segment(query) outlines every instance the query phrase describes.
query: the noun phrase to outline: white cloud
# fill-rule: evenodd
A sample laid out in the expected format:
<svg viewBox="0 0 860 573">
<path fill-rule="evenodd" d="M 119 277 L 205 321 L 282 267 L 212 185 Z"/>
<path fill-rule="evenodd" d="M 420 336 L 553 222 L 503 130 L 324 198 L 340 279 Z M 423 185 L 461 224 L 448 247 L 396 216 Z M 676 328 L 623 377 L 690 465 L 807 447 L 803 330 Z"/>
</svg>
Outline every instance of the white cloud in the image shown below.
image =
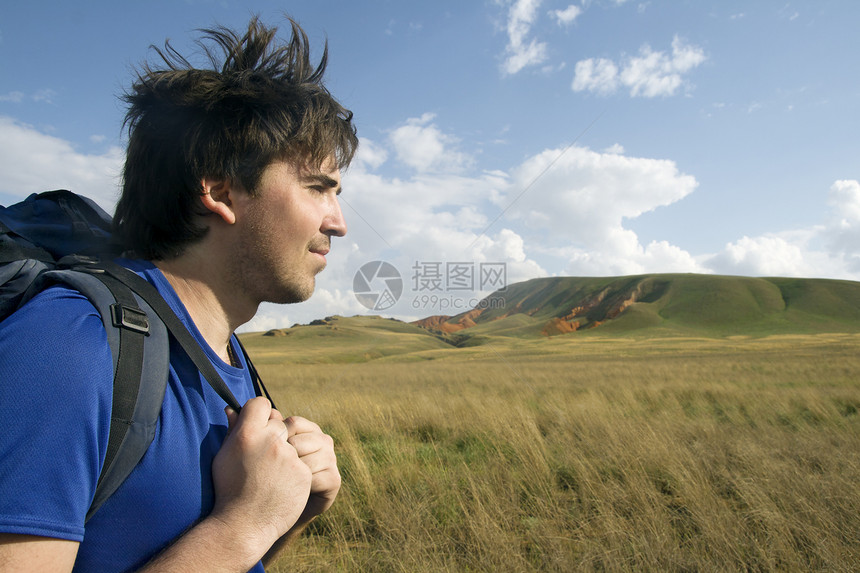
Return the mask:
<svg viewBox="0 0 860 573">
<path fill-rule="evenodd" d="M 840 225 L 856 225 L 860 224 L 860 183 L 856 180 L 838 180 L 831 186 L 828 198 L 828 203 L 836 212 L 840 218 Z"/>
<path fill-rule="evenodd" d="M 476 239 L 473 254 L 477 262 L 502 262 L 506 263 L 507 280 L 508 284 L 549 275 L 537 262 L 528 258 L 525 249 L 525 243 L 523 238 L 511 229 L 503 228 L 491 238 L 483 235 Z"/>
<path fill-rule="evenodd" d="M 700 265 L 691 254 L 677 246 L 671 244 L 666 241 L 652 241 L 642 252 L 638 259 L 644 272 L 708 272 L 705 268 Z"/>
<path fill-rule="evenodd" d="M 54 99 L 57 94 L 55 91 L 47 88 L 43 88 L 28 96 L 24 93 L 19 91 L 13 91 L 3 95 L 0 95 L 0 102 L 20 103 L 27 99 L 37 102 L 52 104 Z"/>
<path fill-rule="evenodd" d="M 388 157 L 387 151 L 380 145 L 366 138 L 361 138 L 357 152 L 353 159 L 353 165 L 362 165 L 375 170 L 387 161 Z"/>
<path fill-rule="evenodd" d="M 787 4 L 778 10 L 778 14 L 781 19 L 787 19 L 790 21 L 794 21 L 800 17 L 800 13 L 794 8 L 789 4 Z"/>
<path fill-rule="evenodd" d="M 542 0 L 516 0 L 512 5 L 509 12 L 507 29 L 510 42 L 515 45 L 522 45 L 524 42 L 536 18 L 537 12 Z"/>
<path fill-rule="evenodd" d="M 427 172 L 443 170 L 451 172 L 457 172 L 470 164 L 471 160 L 466 154 L 460 152 L 455 149 L 458 141 L 455 137 L 445 134 L 432 122 L 435 116 L 429 113 L 425 113 L 419 118 L 411 118 L 403 125 L 391 131 L 389 139 L 399 160 L 419 172 Z"/>
<path fill-rule="evenodd" d="M 758 276 L 788 276 L 837 278 L 851 280 L 860 280 L 860 183 L 856 180 L 838 180 L 830 187 L 828 200 L 833 215 L 821 224 L 808 228 L 792 230 L 752 237 L 744 237 L 728 244 L 721 252 L 709 257 L 703 257 L 705 266 L 716 273 Z"/>
<path fill-rule="evenodd" d="M 350 279 L 347 289 L 342 290 L 339 288 L 325 288 L 325 283 L 315 290 L 314 295 L 315 302 L 327 310 L 326 316 L 330 316 L 334 314 L 345 315 L 359 314 L 366 310 L 355 297 L 352 291 L 352 283 Z"/>
<path fill-rule="evenodd" d="M 37 102 L 42 102 L 52 104 L 54 99 L 57 94 L 54 90 L 48 89 L 41 89 L 36 92 L 32 97 L 33 100 Z"/>
<path fill-rule="evenodd" d="M 563 10 L 556 10 L 550 11 L 550 15 L 555 18 L 559 25 L 566 26 L 572 23 L 576 18 L 582 14 L 582 8 L 576 5 L 570 5 Z"/>
<path fill-rule="evenodd" d="M 757 102 L 751 102 L 747 107 L 747 112 L 748 114 L 752 114 L 758 111 L 764 107 L 763 103 Z"/>
<path fill-rule="evenodd" d="M 546 43 L 527 38 L 537 17 L 541 0 L 515 0 L 508 13 L 507 27 L 508 43 L 505 51 L 507 56 L 502 67 L 504 73 L 510 75 L 516 74 L 524 68 L 528 66 L 540 64 L 546 60 L 547 54 L 547 48 Z"/>
<path fill-rule="evenodd" d="M 827 198 L 833 214 L 828 224 L 821 233 L 827 249 L 834 256 L 843 258 L 847 267 L 853 272 L 860 274 L 860 183 L 856 180 L 838 180 L 831 187 Z"/>
<path fill-rule="evenodd" d="M 696 188 L 697 182 L 692 176 L 681 173 L 673 161 L 623 156 L 623 148 L 615 146 L 603 154 L 583 147 L 547 150 L 531 158 L 515 169 L 510 184 L 497 202 L 508 208 L 507 218 L 522 221 L 539 235 L 535 243 L 547 245 L 549 254 L 569 260 L 566 271 L 575 274 L 604 275 L 666 270 L 702 271 L 693 256 L 679 248 L 664 242 L 654 242 L 643 248 L 634 232 L 624 227 L 624 221 L 680 200 Z"/>
<path fill-rule="evenodd" d="M 651 97 L 675 95 L 684 82 L 683 75 L 704 62 L 706 58 L 702 49 L 685 43 L 676 35 L 672 42 L 672 54 L 653 50 L 647 45 L 642 45 L 638 56 L 629 58 L 619 65 L 608 59 L 588 59 L 577 62 L 572 87 L 574 91 L 589 91 L 604 95 L 615 93 L 618 89 L 627 88 L 632 97 Z"/>
<path fill-rule="evenodd" d="M 582 243 L 593 243 L 606 237 L 607 229 L 619 229 L 623 218 L 635 218 L 658 207 L 672 204 L 692 192 L 698 184 L 693 176 L 680 173 L 674 161 L 624 156 L 617 148 L 608 153 L 600 153 L 584 147 L 574 146 L 563 150 L 555 149 L 547 150 L 527 160 L 513 172 L 514 176 L 504 200 L 513 202 L 519 191 L 534 182 L 528 192 L 520 198 L 510 211 L 527 220 L 534 218 L 538 227 L 549 223 L 551 232 Z"/>
<path fill-rule="evenodd" d="M 431 248 L 438 256 L 452 256 L 463 253 L 464 249 L 487 226 L 488 221 L 482 210 L 505 183 L 505 176 L 497 173 L 487 173 L 470 176 L 440 173 L 418 173 L 408 179 L 389 178 L 358 168 L 347 171 L 344 177 L 344 186 L 347 191 L 342 198 L 350 205 L 343 209 L 350 225 L 349 236 L 361 246 L 363 251 L 398 250 L 402 252 L 419 253 Z"/>
<path fill-rule="evenodd" d="M 592 59 L 582 60 L 576 63 L 575 68 L 575 74 L 572 86 L 573 91 L 588 91 L 595 92 L 602 95 L 608 95 L 614 93 L 619 87 L 619 79 L 618 68 L 615 63 L 608 59 L 601 58 L 599 59 Z"/>
<path fill-rule="evenodd" d="M 24 100 L 25 96 L 24 92 L 17 91 L 13 91 L 6 94 L 0 96 L 0 102 L 20 103 Z"/>
<path fill-rule="evenodd" d="M 782 237 L 774 235 L 766 235 L 752 238 L 745 236 L 735 242 L 728 244 L 722 252 L 707 262 L 708 267 L 721 274 L 735 274 L 751 276 L 804 276 L 808 271 L 803 251 L 800 246 L 791 243 Z"/>
<path fill-rule="evenodd" d="M 532 39 L 528 45 L 511 46 L 509 50 L 509 55 L 504 66 L 504 71 L 508 74 L 512 75 L 517 73 L 527 66 L 540 64 L 546 60 L 546 44 Z"/>
<path fill-rule="evenodd" d="M 630 60 L 621 74 L 621 82 L 630 89 L 631 96 L 653 97 L 674 95 L 682 83 L 681 75 L 696 67 L 705 60 L 704 52 L 699 48 L 685 44 L 677 35 L 673 40 L 671 57 L 662 52 L 653 52 L 647 44 L 640 51 L 640 56 Z"/>
<path fill-rule="evenodd" d="M 260 306 L 258 313 L 250 321 L 236 330 L 241 333 L 248 332 L 264 332 L 278 328 L 286 328 L 290 326 L 289 318 L 283 307 L 266 304 Z"/>
<path fill-rule="evenodd" d="M 653 241 L 646 246 L 641 246 L 634 232 L 619 228 L 615 243 L 604 247 L 574 248 L 561 250 L 568 262 L 564 273 L 573 276 L 621 276 L 634 274 L 683 272 L 706 273 L 711 272 L 695 260 L 694 256 L 681 248 L 664 241 Z"/>
<path fill-rule="evenodd" d="M 31 126 L 20 123 L 11 118 L 0 116 L 0 173 L 5 174 L 0 181 L 0 192 L 15 197 L 24 197 L 30 193 L 65 188 L 93 198 L 111 214 L 118 195 L 118 183 L 124 154 L 120 148 L 113 147 L 103 154 L 95 155 L 80 153 L 67 141 L 42 133 Z"/>
</svg>

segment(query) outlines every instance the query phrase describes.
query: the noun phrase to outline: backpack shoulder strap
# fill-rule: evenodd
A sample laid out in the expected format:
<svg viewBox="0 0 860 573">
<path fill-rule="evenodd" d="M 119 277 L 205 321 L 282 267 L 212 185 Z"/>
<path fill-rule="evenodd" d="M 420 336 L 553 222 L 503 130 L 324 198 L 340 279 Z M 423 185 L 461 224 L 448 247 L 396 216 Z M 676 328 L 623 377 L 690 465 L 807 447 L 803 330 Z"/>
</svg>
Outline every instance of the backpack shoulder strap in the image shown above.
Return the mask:
<svg viewBox="0 0 860 573">
<path fill-rule="evenodd" d="M 63 283 L 79 291 L 91 301 L 102 317 L 113 359 L 114 382 L 108 446 L 93 500 L 87 515 L 87 521 L 125 480 L 146 452 L 154 437 L 167 383 L 169 363 L 169 343 L 167 330 L 163 323 L 147 318 L 155 315 L 146 302 L 121 283 L 89 269 L 85 272 L 77 270 L 66 269 L 44 272 L 43 281 L 51 283 Z"/>
<path fill-rule="evenodd" d="M 217 372 L 203 350 L 185 326 L 157 291 L 153 285 L 132 271 L 113 262 L 103 261 L 97 265 L 106 271 L 108 275 L 129 288 L 145 301 L 167 328 L 170 333 L 188 355 L 213 389 L 224 399 L 227 404 L 237 412 L 242 408 L 226 384 Z"/>
<path fill-rule="evenodd" d="M 235 339 L 243 355 L 249 371 L 254 387 L 255 395 L 260 396 L 265 396 L 269 401 L 274 409 L 278 409 L 264 384 L 256 368 L 253 363 L 249 354 L 240 340 L 238 336 L 234 336 Z"/>
</svg>

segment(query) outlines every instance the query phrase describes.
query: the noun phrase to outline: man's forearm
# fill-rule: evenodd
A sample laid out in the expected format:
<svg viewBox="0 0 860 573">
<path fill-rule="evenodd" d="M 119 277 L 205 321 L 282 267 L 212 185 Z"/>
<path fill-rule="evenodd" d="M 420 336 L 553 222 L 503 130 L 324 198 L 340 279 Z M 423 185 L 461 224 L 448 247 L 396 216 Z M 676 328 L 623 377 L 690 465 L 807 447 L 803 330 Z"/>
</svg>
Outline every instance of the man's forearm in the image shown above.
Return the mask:
<svg viewBox="0 0 860 573">
<path fill-rule="evenodd" d="M 202 571 L 209 573 L 245 573 L 257 563 L 266 550 L 265 546 L 250 535 L 239 532 L 222 520 L 210 516 L 190 529 L 154 559 L 139 571 L 139 573 L 196 573 Z"/>
</svg>

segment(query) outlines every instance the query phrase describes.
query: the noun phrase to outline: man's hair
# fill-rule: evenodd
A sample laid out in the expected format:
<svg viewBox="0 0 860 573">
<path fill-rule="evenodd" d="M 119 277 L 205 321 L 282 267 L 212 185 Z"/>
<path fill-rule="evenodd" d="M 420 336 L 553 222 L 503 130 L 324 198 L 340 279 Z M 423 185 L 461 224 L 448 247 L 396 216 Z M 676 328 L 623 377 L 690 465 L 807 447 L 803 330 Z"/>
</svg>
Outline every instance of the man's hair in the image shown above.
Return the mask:
<svg viewBox="0 0 860 573">
<path fill-rule="evenodd" d="M 243 36 L 223 27 L 201 30 L 203 37 L 198 41 L 212 69 L 196 69 L 166 41 L 164 50 L 153 47 L 161 60 L 161 68 L 144 64 L 131 88 L 123 98 L 129 106 L 125 121 L 129 136 L 122 191 L 114 219 L 115 230 L 125 248 L 146 259 L 156 260 L 177 257 L 187 246 L 203 237 L 209 228 L 199 223 L 201 182 L 204 177 L 227 180 L 254 195 L 264 169 L 274 161 L 285 160 L 304 168 L 319 168 L 331 157 L 342 170 L 349 164 L 359 143 L 350 111 L 339 104 L 322 83 L 328 52 L 327 42 L 318 67 L 311 66 L 307 34 L 291 19 L 292 37 L 286 45 L 275 44 L 276 28 L 263 25 L 254 17 Z"/>
</svg>

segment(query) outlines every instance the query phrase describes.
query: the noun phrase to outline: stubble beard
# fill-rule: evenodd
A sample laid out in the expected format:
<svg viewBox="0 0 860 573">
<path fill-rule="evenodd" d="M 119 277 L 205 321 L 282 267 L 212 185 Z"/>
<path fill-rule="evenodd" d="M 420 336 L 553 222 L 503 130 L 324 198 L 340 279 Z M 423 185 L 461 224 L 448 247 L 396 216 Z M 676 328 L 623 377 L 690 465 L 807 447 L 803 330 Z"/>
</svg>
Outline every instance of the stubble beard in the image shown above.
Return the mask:
<svg viewBox="0 0 860 573">
<path fill-rule="evenodd" d="M 280 272 L 274 271 L 272 276 L 268 277 L 268 282 L 273 285 L 264 301 L 278 304 L 293 304 L 308 300 L 315 291 L 315 275 L 323 270 L 312 271 L 306 268 L 300 269 L 292 269 L 279 269 Z"/>
<path fill-rule="evenodd" d="M 272 288 L 264 300 L 277 304 L 292 304 L 306 301 L 312 296 L 315 290 L 315 276 L 326 268 L 325 263 L 315 269 L 306 266 L 307 260 L 298 260 L 294 268 L 283 268 L 283 262 L 279 265 L 277 261 L 269 261 L 273 264 L 265 266 L 271 271 L 271 276 L 263 278 L 263 284 L 272 284 Z M 322 239 L 314 239 L 306 245 L 302 259 L 315 251 L 326 250 L 330 249 L 330 240 L 327 236 Z"/>
<path fill-rule="evenodd" d="M 266 302 L 277 304 L 291 304 L 309 300 L 315 289 L 315 275 L 325 267 L 313 268 L 309 265 L 310 249 L 315 246 L 313 241 L 307 245 L 299 260 L 285 260 L 273 254 L 264 254 L 253 239 L 244 243 L 235 255 L 238 263 L 234 268 L 236 272 L 232 282 L 237 288 L 245 290 L 257 303 Z"/>
<path fill-rule="evenodd" d="M 315 276 L 325 268 L 325 265 L 318 270 L 313 272 L 308 276 L 302 276 L 297 273 L 291 273 L 291 280 L 284 281 L 282 288 L 283 297 L 280 304 L 292 304 L 306 301 L 312 296 L 315 290 Z"/>
</svg>

